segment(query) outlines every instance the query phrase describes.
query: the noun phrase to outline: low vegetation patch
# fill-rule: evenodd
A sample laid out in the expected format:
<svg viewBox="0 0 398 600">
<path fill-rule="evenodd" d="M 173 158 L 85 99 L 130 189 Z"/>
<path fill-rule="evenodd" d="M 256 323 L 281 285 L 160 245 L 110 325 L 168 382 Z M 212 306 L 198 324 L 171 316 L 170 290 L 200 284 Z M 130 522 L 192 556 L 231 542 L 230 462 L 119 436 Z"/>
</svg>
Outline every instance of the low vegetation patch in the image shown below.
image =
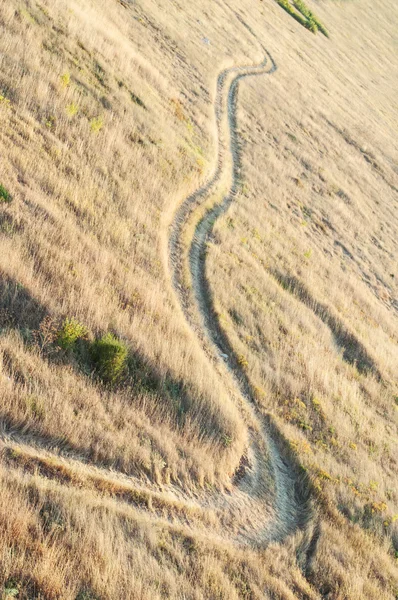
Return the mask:
<svg viewBox="0 0 398 600">
<path fill-rule="evenodd" d="M 327 37 L 329 37 L 328 31 L 320 21 L 309 9 L 302 0 L 292 0 L 292 4 L 289 0 L 276 0 L 279 5 L 297 21 L 312 32 L 316 34 L 318 30 Z"/>
<path fill-rule="evenodd" d="M 11 196 L 7 190 L 4 186 L 0 184 L 0 203 L 5 202 L 7 203 L 11 201 Z"/>
</svg>

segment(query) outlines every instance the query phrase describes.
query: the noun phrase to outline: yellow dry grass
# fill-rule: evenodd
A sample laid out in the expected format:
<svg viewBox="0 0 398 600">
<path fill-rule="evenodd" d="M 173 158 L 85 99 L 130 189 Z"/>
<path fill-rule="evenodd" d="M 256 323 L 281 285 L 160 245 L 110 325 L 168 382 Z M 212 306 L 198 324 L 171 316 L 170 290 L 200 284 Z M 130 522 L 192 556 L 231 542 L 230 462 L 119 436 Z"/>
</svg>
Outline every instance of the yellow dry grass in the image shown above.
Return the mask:
<svg viewBox="0 0 398 600">
<path fill-rule="evenodd" d="M 397 198 L 396 31 L 398 23 L 390 2 L 308 2 L 331 33 L 330 40 L 307 32 L 272 0 L 175 2 L 96 0 L 0 0 L 0 183 L 11 194 L 11 202 L 0 202 L 0 408 L 2 441 L 0 461 L 0 589 L 4 597 L 79 600 L 120 598 L 229 599 L 394 599 L 398 593 L 397 382 Z M 218 72 L 228 66 L 261 62 L 260 39 L 279 65 L 274 76 L 243 81 L 239 88 L 238 121 L 242 167 L 240 191 L 229 211 L 217 221 L 208 249 L 207 272 L 220 324 L 255 390 L 260 410 L 275 414 L 296 458 L 311 478 L 319 510 L 321 534 L 309 572 L 303 573 L 295 560 L 301 534 L 264 549 L 237 544 L 240 525 L 228 509 L 209 500 L 220 491 L 227 497 L 249 439 L 250 416 L 244 413 L 178 308 L 167 270 L 167 231 L 177 205 L 204 180 L 216 158 L 213 105 Z M 104 386 L 77 355 L 57 350 L 55 332 L 65 317 L 74 317 L 89 329 L 89 340 L 111 331 L 128 345 L 130 377 L 119 386 Z M 189 222 L 183 242 L 188 244 L 194 226 Z M 242 511 L 242 523 L 250 519 L 251 504 Z"/>
</svg>

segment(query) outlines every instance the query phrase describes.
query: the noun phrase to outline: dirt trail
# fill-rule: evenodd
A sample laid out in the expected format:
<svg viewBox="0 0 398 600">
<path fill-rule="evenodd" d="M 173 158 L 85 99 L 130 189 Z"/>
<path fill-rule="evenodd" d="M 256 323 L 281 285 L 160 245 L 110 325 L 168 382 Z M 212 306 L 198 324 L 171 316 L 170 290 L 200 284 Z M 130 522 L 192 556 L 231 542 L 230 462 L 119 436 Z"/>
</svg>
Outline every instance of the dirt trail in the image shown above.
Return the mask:
<svg viewBox="0 0 398 600">
<path fill-rule="evenodd" d="M 226 368 L 232 376 L 240 403 L 254 416 L 258 426 L 250 432 L 250 460 L 246 457 L 241 462 L 239 482 L 224 500 L 224 507 L 235 513 L 238 521 L 242 505 L 257 501 L 250 526 L 243 520 L 239 537 L 247 538 L 252 543 L 263 546 L 275 541 L 280 542 L 290 535 L 298 534 L 297 558 L 304 571 L 309 567 L 319 535 L 315 509 L 310 497 L 310 485 L 293 456 L 271 415 L 264 416 L 257 407 L 254 394 L 249 381 L 223 331 L 214 308 L 212 294 L 206 274 L 206 246 L 217 219 L 227 211 L 239 189 L 241 165 L 237 127 L 237 105 L 239 82 L 245 78 L 273 74 L 277 68 L 270 54 L 265 50 L 265 59 L 257 66 L 239 66 L 223 70 L 218 77 L 215 104 L 218 154 L 214 170 L 208 181 L 183 201 L 176 213 L 170 229 L 169 246 L 169 267 L 174 289 L 185 316 L 201 342 L 204 351 L 218 363 L 220 374 Z M 188 222 L 195 219 L 195 212 L 199 213 L 187 252 L 184 232 Z M 201 217 L 209 199 L 218 194 L 219 200 Z M 184 285 L 184 272 L 188 267 L 191 280 L 191 286 Z M 219 188 L 228 180 L 229 193 L 222 195 Z"/>
</svg>

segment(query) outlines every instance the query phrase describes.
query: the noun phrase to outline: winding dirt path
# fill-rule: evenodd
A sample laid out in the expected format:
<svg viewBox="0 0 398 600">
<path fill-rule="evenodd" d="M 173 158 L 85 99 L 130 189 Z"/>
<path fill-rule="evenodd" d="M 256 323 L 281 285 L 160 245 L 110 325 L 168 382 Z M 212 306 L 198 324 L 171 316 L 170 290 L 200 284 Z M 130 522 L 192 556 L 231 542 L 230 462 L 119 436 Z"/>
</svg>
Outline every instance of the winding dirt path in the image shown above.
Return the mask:
<svg viewBox="0 0 398 600">
<path fill-rule="evenodd" d="M 175 482 L 159 486 L 94 465 L 76 449 L 48 448 L 48 444 L 37 435 L 0 432 L 0 453 L 8 464 L 56 481 L 60 485 L 76 485 L 103 494 L 109 489 L 114 502 L 129 504 L 152 519 L 195 529 L 199 535 L 209 536 L 211 524 L 216 520 L 220 527 L 217 532 L 211 531 L 212 539 L 259 547 L 292 538 L 298 562 L 304 573 L 309 569 L 319 536 L 318 518 L 311 497 L 311 487 L 271 414 L 264 414 L 258 407 L 251 384 L 221 326 L 214 308 L 213 297 L 206 274 L 206 247 L 216 220 L 226 212 L 237 194 L 241 181 L 241 165 L 237 124 L 237 107 L 239 84 L 246 77 L 272 75 L 277 68 L 270 54 L 264 49 L 265 59 L 255 66 L 238 66 L 223 70 L 218 77 L 215 101 L 215 113 L 217 156 L 212 173 L 207 181 L 181 203 L 174 216 L 168 239 L 168 270 L 177 301 L 231 397 L 237 404 L 249 425 L 249 445 L 227 491 L 197 491 L 190 493 Z M 189 273 L 191 286 L 184 285 L 184 273 Z"/>
<path fill-rule="evenodd" d="M 244 78 L 274 74 L 277 67 L 270 54 L 264 48 L 265 58 L 258 66 L 238 66 L 223 70 L 218 77 L 215 104 L 215 118 L 217 130 L 217 160 L 210 178 L 192 194 L 184 200 L 176 212 L 169 232 L 169 269 L 175 292 L 187 320 L 199 338 L 204 351 L 217 363 L 219 372 L 227 370 L 232 377 L 240 405 L 250 412 L 258 426 L 250 429 L 250 448 L 247 456 L 242 458 L 231 494 L 223 498 L 210 498 L 209 503 L 215 502 L 236 514 L 237 522 L 243 513 L 242 506 L 256 502 L 250 507 L 253 512 L 251 524 L 241 518 L 241 530 L 238 538 L 245 538 L 252 543 L 264 546 L 274 541 L 280 542 L 289 536 L 297 534 L 297 559 L 303 570 L 309 568 L 319 535 L 315 509 L 310 496 L 310 485 L 297 463 L 272 416 L 262 414 L 257 406 L 250 382 L 221 326 L 214 308 L 212 292 L 206 275 L 206 247 L 216 221 L 227 211 L 238 191 L 241 181 L 241 165 L 237 124 L 237 105 L 239 84 Z M 187 244 L 186 228 L 190 222 L 190 229 L 194 220 L 193 234 Z M 186 272 L 190 275 L 190 285 L 186 284 Z M 211 200 L 213 205 L 205 210 Z M 223 194 L 226 184 L 228 192 Z"/>
</svg>

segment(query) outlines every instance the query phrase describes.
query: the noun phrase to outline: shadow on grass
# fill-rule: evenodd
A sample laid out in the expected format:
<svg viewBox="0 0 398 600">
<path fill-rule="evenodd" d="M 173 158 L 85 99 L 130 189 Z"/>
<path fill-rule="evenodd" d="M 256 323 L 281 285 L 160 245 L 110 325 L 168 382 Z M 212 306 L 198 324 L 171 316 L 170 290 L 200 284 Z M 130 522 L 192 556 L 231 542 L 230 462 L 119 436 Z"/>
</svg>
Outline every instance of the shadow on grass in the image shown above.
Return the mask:
<svg viewBox="0 0 398 600">
<path fill-rule="evenodd" d="M 92 348 L 101 337 L 93 338 L 92 334 L 76 340 L 69 350 L 62 349 L 59 344 L 59 331 L 62 326 L 61 319 L 53 318 L 48 309 L 35 299 L 28 289 L 0 271 L 0 335 L 13 331 L 18 332 L 26 348 L 39 351 L 43 359 L 54 365 L 68 364 L 101 390 L 110 393 L 124 393 L 131 390 L 135 396 L 151 396 L 154 403 L 161 404 L 172 418 L 177 428 L 183 428 L 187 420 L 195 420 L 201 398 L 196 395 L 194 390 L 189 389 L 183 380 L 163 371 L 148 358 L 123 342 L 126 352 L 123 368 L 118 379 L 112 382 L 103 381 Z M 25 373 L 23 367 L 12 353 L 4 349 L 3 354 L 3 369 L 18 385 L 27 385 L 32 378 L 32 373 Z M 22 431 L 34 435 L 34 430 L 41 436 L 42 426 L 33 419 L 28 423 L 26 419 L 16 420 L 9 414 L 0 416 L 4 429 Z M 201 426 L 201 434 L 206 438 L 221 442 L 223 433 L 223 428 L 216 415 L 207 414 L 206 426 Z M 90 460 L 94 459 L 88 448 L 73 447 L 62 436 L 55 438 L 42 433 L 47 446 L 68 449 L 81 453 Z M 106 456 L 97 457 L 102 464 L 107 464 Z M 120 340 L 114 331 L 112 339 Z"/>
<path fill-rule="evenodd" d="M 293 295 L 314 312 L 317 317 L 330 329 L 335 340 L 337 346 L 342 352 L 343 359 L 348 363 L 356 367 L 359 372 L 365 375 L 371 373 L 379 380 L 383 378 L 374 360 L 370 355 L 365 347 L 340 319 L 331 313 L 330 309 L 325 305 L 315 300 L 303 283 L 293 276 L 284 275 L 277 271 L 272 271 L 271 273 L 282 287 Z"/>
</svg>

